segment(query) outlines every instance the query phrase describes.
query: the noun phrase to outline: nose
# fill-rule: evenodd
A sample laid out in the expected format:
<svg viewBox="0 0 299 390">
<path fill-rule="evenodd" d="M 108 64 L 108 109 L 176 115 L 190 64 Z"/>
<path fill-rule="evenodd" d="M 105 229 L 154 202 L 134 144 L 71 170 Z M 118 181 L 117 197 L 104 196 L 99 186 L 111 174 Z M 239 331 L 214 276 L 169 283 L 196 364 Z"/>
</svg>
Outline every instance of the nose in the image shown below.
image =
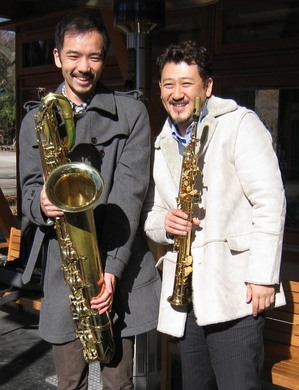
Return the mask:
<svg viewBox="0 0 299 390">
<path fill-rule="evenodd" d="M 179 100 L 183 98 L 184 96 L 183 89 L 182 89 L 180 84 L 178 83 L 176 84 L 175 84 L 173 89 L 172 96 L 174 100 Z"/>
<path fill-rule="evenodd" d="M 84 57 L 81 57 L 80 61 L 79 62 L 77 67 L 79 72 L 80 71 L 82 73 L 86 73 L 90 71 L 90 67 L 88 59 Z"/>
</svg>

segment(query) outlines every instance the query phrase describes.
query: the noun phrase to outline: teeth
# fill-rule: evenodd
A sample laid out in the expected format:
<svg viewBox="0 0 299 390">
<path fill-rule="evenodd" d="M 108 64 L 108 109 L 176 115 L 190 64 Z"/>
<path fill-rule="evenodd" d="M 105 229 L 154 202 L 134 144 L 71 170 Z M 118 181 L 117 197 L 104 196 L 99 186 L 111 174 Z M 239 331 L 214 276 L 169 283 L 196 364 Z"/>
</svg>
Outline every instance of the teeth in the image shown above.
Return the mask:
<svg viewBox="0 0 299 390">
<path fill-rule="evenodd" d="M 78 80 L 83 81 L 89 81 L 90 79 L 90 77 L 87 78 L 83 77 L 77 77 Z"/>
</svg>

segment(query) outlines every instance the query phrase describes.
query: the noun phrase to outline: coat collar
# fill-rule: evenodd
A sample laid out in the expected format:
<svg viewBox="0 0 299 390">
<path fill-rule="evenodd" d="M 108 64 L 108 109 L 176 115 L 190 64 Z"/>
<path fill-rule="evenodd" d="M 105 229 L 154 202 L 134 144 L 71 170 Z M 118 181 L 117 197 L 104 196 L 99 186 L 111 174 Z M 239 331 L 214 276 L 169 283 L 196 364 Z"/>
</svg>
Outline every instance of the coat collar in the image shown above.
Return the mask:
<svg viewBox="0 0 299 390">
<path fill-rule="evenodd" d="M 204 155 L 213 136 L 217 127 L 218 122 L 218 118 L 233 111 L 237 110 L 238 106 L 236 102 L 230 99 L 224 99 L 213 96 L 208 99 L 207 105 L 207 109 L 208 113 L 198 127 L 197 132 L 197 139 L 199 140 L 196 151 L 199 159 L 203 154 Z"/>
<path fill-rule="evenodd" d="M 177 141 L 173 138 L 171 126 L 167 119 L 161 133 L 157 138 L 154 145 L 155 149 L 161 149 L 163 155 L 169 170 L 172 176 L 174 181 L 177 183 L 179 179 L 181 170 L 181 157 L 179 153 L 178 145 Z"/>
</svg>

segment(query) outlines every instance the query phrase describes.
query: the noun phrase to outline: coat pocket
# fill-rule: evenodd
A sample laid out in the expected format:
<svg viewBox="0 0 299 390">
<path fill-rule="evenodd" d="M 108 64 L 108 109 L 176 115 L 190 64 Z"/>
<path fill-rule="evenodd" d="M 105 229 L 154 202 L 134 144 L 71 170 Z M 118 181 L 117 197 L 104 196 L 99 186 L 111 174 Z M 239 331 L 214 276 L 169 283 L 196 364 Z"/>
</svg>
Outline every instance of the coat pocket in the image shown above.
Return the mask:
<svg viewBox="0 0 299 390">
<path fill-rule="evenodd" d="M 160 303 L 159 315 L 159 319 L 157 329 L 159 331 L 171 335 L 175 337 L 182 337 L 184 333 L 185 324 L 186 318 L 186 307 L 174 307 L 168 302 L 167 298 L 171 296 L 173 292 L 173 288 L 174 284 L 176 267 L 177 253 L 173 252 L 166 252 L 168 253 L 159 260 L 161 264 L 163 261 L 162 283 L 162 287 Z"/>
<path fill-rule="evenodd" d="M 161 271 L 165 269 L 163 268 L 167 266 L 168 261 L 170 263 L 169 266 L 172 262 L 176 267 L 177 258 L 177 254 L 178 253 L 169 251 L 166 254 L 159 258 L 157 262 L 156 263 L 156 268 L 160 269 Z M 164 265 L 165 263 L 165 266 Z"/>
<path fill-rule="evenodd" d="M 231 251 L 240 252 L 244 252 L 249 250 L 250 248 L 250 235 L 248 234 L 243 234 L 245 235 L 231 236 L 227 237 L 227 242 L 229 247 Z"/>
</svg>

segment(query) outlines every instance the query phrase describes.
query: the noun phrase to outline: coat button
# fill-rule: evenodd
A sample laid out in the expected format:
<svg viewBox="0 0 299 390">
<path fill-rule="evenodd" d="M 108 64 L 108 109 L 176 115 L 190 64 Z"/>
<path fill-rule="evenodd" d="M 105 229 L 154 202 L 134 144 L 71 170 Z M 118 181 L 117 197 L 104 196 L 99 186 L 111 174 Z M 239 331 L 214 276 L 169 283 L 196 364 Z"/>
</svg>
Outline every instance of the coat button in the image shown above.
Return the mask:
<svg viewBox="0 0 299 390">
<path fill-rule="evenodd" d="M 105 151 L 104 150 L 100 150 L 99 153 L 101 158 L 103 158 L 105 155 Z"/>
<path fill-rule="evenodd" d="M 94 146 L 97 142 L 97 138 L 96 137 L 93 137 L 91 138 L 91 142 Z"/>
</svg>

